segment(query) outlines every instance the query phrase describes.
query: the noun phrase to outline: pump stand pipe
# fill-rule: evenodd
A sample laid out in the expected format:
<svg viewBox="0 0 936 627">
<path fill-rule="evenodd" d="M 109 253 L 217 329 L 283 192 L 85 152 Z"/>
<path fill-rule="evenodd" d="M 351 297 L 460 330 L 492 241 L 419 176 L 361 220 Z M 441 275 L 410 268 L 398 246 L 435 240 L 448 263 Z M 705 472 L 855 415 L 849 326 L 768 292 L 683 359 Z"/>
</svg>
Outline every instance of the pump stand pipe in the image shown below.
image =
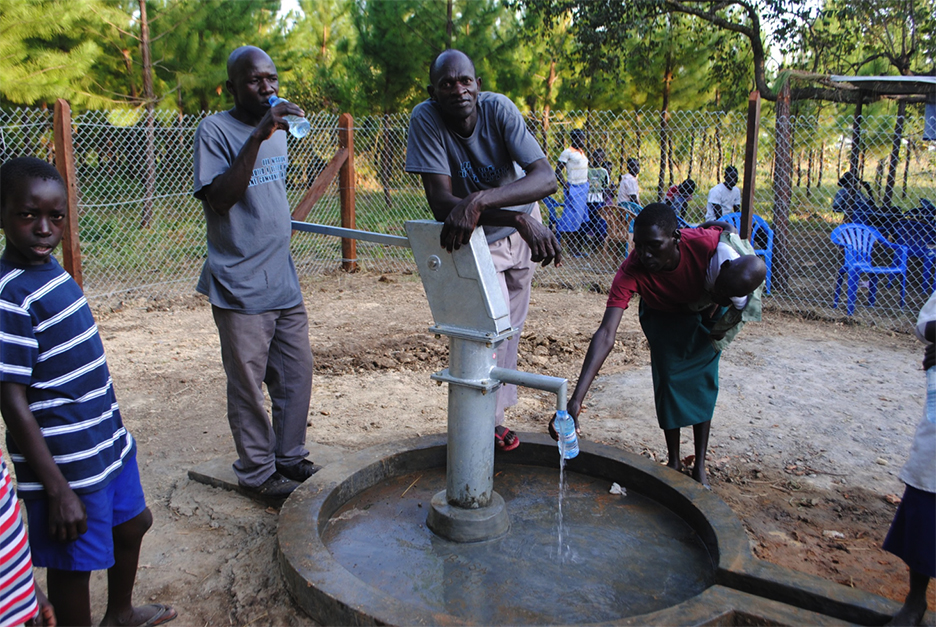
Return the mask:
<svg viewBox="0 0 936 627">
<path fill-rule="evenodd" d="M 565 411 L 567 407 L 567 391 L 568 379 L 495 367 L 491 370 L 491 377 L 503 383 L 512 384 L 554 393 L 557 397 L 556 404 L 557 411 Z"/>
</svg>

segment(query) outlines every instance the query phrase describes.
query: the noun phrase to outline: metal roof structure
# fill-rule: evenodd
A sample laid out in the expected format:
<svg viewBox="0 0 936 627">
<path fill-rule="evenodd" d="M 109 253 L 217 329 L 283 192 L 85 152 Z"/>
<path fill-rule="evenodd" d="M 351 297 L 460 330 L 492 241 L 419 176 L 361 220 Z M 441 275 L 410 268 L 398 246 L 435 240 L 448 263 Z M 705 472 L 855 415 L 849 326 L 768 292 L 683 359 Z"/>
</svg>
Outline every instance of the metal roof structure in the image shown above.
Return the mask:
<svg viewBox="0 0 936 627">
<path fill-rule="evenodd" d="M 936 96 L 936 76 L 852 76 L 832 75 L 830 78 L 833 83 L 846 83 L 861 90 L 884 96 L 911 95 L 921 95 L 931 97 Z"/>
</svg>

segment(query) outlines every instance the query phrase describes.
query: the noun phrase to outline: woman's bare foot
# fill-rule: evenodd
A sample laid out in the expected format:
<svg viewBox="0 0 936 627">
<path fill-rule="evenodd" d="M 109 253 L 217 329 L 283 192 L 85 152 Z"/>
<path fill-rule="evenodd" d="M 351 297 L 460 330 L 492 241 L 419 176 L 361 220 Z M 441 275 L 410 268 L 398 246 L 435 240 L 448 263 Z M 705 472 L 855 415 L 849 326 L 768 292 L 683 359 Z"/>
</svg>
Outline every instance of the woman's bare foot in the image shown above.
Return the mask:
<svg viewBox="0 0 936 627">
<path fill-rule="evenodd" d="M 679 459 L 674 461 L 670 461 L 666 463 L 666 467 L 670 468 L 684 474 L 688 473 L 687 472 L 687 467 Z"/>
<path fill-rule="evenodd" d="M 902 607 L 886 625 L 901 626 L 899 627 L 910 626 L 916 626 L 921 624 L 927 608 L 925 597 L 922 602 L 912 603 L 909 598 Z"/>
<path fill-rule="evenodd" d="M 691 473 L 691 477 L 695 480 L 699 482 L 704 487 L 711 490 L 711 486 L 708 480 L 706 471 L 704 466 L 697 464 L 694 465 Z"/>
<path fill-rule="evenodd" d="M 921 624 L 927 609 L 926 591 L 929 585 L 930 578 L 925 574 L 910 570 L 910 589 L 901 608 L 887 624 L 899 626 L 915 626 Z"/>
</svg>

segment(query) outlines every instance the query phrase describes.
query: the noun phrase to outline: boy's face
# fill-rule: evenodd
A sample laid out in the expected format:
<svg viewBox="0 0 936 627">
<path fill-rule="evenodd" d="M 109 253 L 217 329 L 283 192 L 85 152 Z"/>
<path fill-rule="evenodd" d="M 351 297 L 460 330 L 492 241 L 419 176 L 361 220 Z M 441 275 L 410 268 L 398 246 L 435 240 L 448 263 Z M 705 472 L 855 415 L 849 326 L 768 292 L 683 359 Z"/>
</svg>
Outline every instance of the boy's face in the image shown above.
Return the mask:
<svg viewBox="0 0 936 627">
<path fill-rule="evenodd" d="M 4 231 L 6 239 L 6 248 L 2 256 L 8 260 L 26 265 L 41 265 L 49 262 L 51 254 L 62 238 L 67 214 L 67 201 L 65 191 L 59 181 L 34 178 L 20 181 L 6 195 L 6 201 L 0 209 L 0 226 Z"/>
</svg>

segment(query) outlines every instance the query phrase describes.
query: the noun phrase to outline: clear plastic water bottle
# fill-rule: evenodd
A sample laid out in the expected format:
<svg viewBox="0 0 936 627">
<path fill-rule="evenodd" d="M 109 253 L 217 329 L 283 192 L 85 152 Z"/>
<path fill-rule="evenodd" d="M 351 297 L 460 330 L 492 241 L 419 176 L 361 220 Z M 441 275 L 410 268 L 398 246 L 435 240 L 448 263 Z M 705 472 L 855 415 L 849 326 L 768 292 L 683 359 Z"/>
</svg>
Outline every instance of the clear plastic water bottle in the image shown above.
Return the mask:
<svg viewBox="0 0 936 627">
<path fill-rule="evenodd" d="M 304 117 L 293 115 L 286 115 L 285 118 L 289 125 L 289 131 L 295 138 L 300 139 L 304 137 L 310 132 L 311 128 L 310 122 Z M 275 95 L 270 97 L 269 102 L 272 107 L 279 103 L 287 101 Z"/>
<path fill-rule="evenodd" d="M 926 373 L 927 379 L 926 417 L 929 422 L 936 423 L 936 366 L 927 369 Z"/>
<path fill-rule="evenodd" d="M 555 429 L 559 437 L 558 444 L 561 457 L 565 459 L 572 459 L 578 455 L 579 449 L 574 420 L 565 410 L 556 411 L 556 416 L 554 422 Z"/>
</svg>

